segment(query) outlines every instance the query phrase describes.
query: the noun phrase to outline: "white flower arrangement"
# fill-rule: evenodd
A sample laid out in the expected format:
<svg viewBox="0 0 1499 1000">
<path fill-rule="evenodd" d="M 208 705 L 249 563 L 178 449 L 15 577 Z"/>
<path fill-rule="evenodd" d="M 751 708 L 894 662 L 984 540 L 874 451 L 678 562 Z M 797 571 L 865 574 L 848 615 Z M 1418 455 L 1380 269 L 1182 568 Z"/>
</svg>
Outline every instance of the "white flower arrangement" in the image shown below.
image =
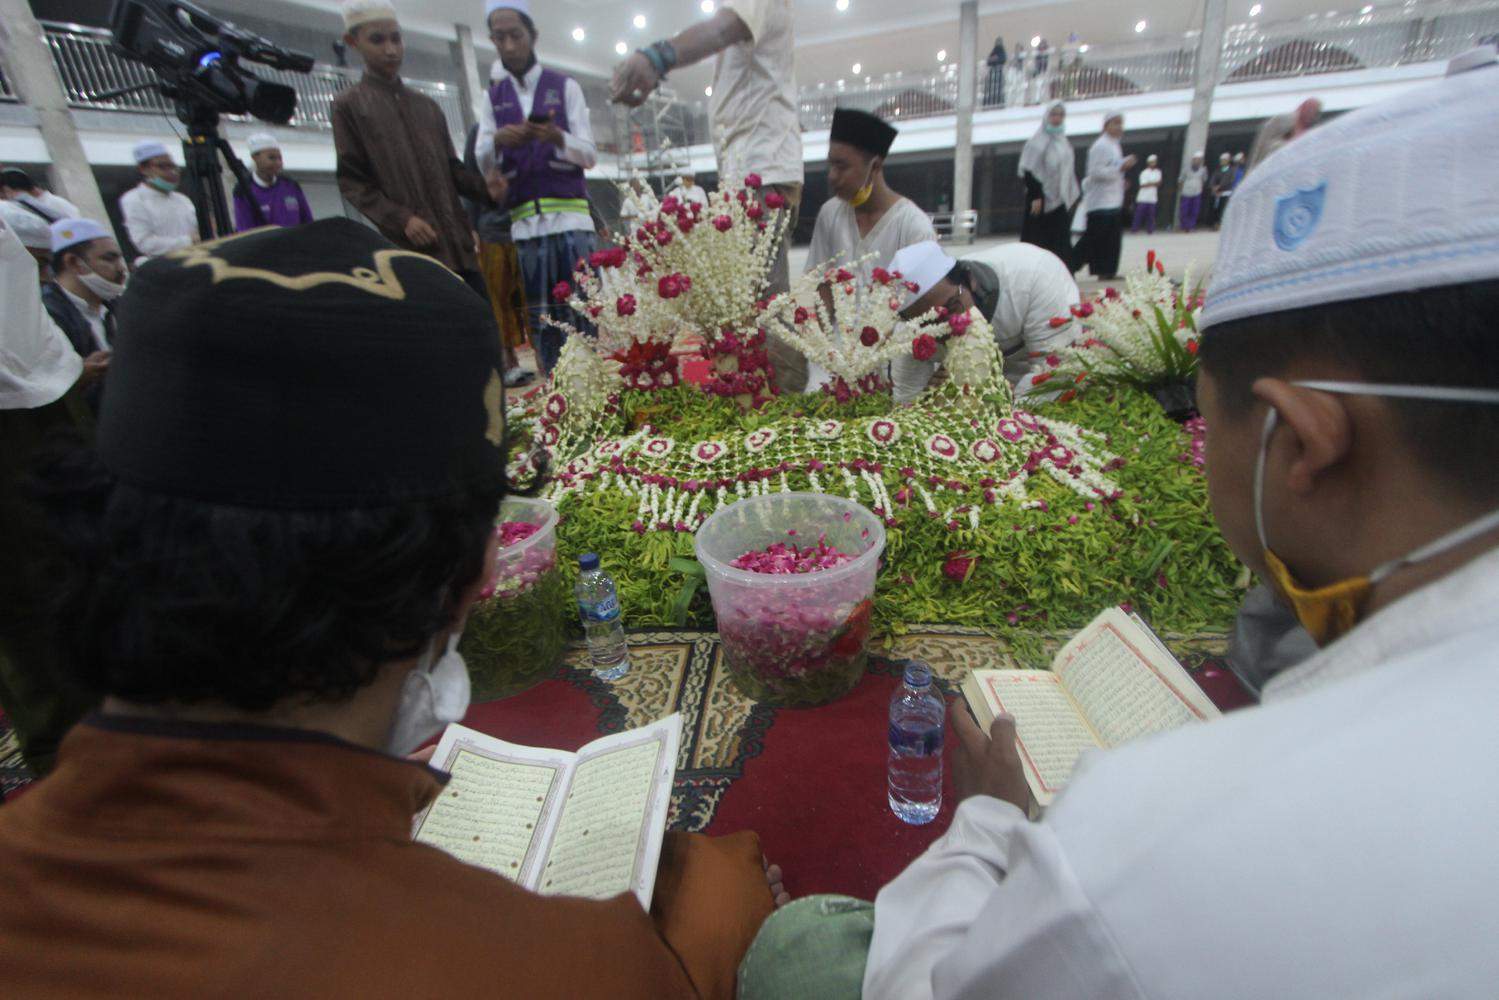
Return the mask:
<svg viewBox="0 0 1499 1000">
<path fill-rule="evenodd" d="M 899 274 L 876 268 L 872 285 L 860 288 L 855 271 L 836 266 L 809 271 L 794 281 L 789 295 L 778 297 L 768 311 L 767 319 L 774 319 L 774 332 L 809 360 L 821 366 L 852 390 L 872 376 L 882 376 L 893 359 L 909 352 L 916 330 L 900 318 L 901 298 Z"/>
</svg>

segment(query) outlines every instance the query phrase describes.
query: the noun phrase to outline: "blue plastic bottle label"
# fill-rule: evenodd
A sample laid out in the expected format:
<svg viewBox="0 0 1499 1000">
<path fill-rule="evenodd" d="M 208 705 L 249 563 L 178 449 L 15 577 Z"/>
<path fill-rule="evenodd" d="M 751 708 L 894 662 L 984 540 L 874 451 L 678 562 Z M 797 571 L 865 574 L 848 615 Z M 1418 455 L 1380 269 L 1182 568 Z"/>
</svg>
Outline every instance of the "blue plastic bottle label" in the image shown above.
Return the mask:
<svg viewBox="0 0 1499 1000">
<path fill-rule="evenodd" d="M 590 604 L 585 603 L 580 605 L 583 616 L 593 621 L 606 622 L 611 621 L 618 617 L 620 610 L 618 599 L 616 594 L 611 593 L 594 603 Z"/>
</svg>

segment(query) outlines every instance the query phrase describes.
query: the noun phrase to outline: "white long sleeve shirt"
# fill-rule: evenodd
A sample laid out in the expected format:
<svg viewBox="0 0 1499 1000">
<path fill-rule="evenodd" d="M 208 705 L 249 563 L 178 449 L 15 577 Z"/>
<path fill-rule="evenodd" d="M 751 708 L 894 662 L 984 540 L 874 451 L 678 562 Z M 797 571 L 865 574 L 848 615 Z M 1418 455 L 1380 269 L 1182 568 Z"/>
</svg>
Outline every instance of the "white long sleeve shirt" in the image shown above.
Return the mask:
<svg viewBox="0 0 1499 1000">
<path fill-rule="evenodd" d="M 65 335 L 48 314 L 41 299 L 37 264 L 13 231 L 0 220 L 0 301 L 5 305 L 0 311 L 0 409 L 33 409 L 59 400 L 82 374 L 82 361 Z"/>
<path fill-rule="evenodd" d="M 563 132 L 563 145 L 556 155 L 586 170 L 593 169 L 597 162 L 597 150 L 592 134 L 588 107 L 580 85 L 569 76 L 565 87 L 564 104 L 569 126 Z M 588 213 L 566 212 L 547 212 L 512 222 L 512 239 L 518 241 L 562 232 L 593 231 L 594 225 Z M 495 148 L 496 121 L 492 102 L 486 92 L 480 102 L 480 117 L 475 149 L 476 160 L 482 172 L 492 170 L 501 159 Z M 521 78 L 511 77 L 522 114 L 528 117 L 534 104 L 542 67 L 538 62 Z M 491 67 L 491 83 L 502 80 L 508 73 L 497 59 Z"/>
<path fill-rule="evenodd" d="M 154 189 L 142 182 L 121 196 L 119 202 L 127 232 L 139 255 L 138 260 L 143 257 L 153 257 L 190 246 L 197 240 L 199 233 L 196 212 L 190 199 L 180 192 L 165 193 Z"/>
<path fill-rule="evenodd" d="M 1104 132 L 1097 138 L 1089 150 L 1083 184 L 1084 193 L 1083 212 L 1090 212 L 1122 208 L 1125 191 L 1125 179 L 1122 172 L 1124 159 L 1122 148 L 1116 139 Z"/>
<path fill-rule="evenodd" d="M 1499 810 L 1494 764 L 1499 757 L 1499 618 L 1499 550 L 1493 550 L 1388 607 L 1306 662 L 1270 681 L 1261 707 L 1084 757 L 1064 791 L 1039 823 L 1000 800 L 977 796 L 960 805 L 950 830 L 879 894 L 864 987 L 865 1000 L 1132 999 L 1493 997 L 1499 980 L 1499 866 L 1493 858 Z"/>
</svg>

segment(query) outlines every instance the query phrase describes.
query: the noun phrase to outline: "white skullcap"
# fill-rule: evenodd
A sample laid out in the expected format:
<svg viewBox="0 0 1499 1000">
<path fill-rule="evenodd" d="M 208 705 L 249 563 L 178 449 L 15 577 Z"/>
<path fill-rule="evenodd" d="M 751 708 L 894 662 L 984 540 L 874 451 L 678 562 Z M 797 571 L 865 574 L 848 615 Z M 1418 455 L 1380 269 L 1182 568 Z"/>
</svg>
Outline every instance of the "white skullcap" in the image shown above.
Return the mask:
<svg viewBox="0 0 1499 1000">
<path fill-rule="evenodd" d="M 1192 154 L 1193 158 L 1204 158 L 1205 155 L 1203 150 L 1199 150 Z"/>
<path fill-rule="evenodd" d="M 1123 111 L 1116 109 L 1111 109 L 1104 112 L 1102 121 L 1105 126 L 1111 121 L 1117 119 L 1122 120 L 1124 116 Z"/>
<path fill-rule="evenodd" d="M 260 152 L 271 149 L 280 149 L 279 141 L 269 133 L 257 133 L 250 136 L 247 141 L 247 149 L 252 156 Z"/>
<path fill-rule="evenodd" d="M 1292 141 L 1259 164 L 1235 190 L 1227 214 L 1200 328 L 1261 314 L 1407 291 L 1499 278 L 1499 115 L 1499 67 L 1491 64 L 1353 111 Z"/>
<path fill-rule="evenodd" d="M 386 20 L 399 21 L 398 16 L 388 0 L 344 0 L 340 8 L 346 30 L 351 31 L 358 26 L 375 21 Z"/>
<path fill-rule="evenodd" d="M 1147 162 L 1157 162 L 1158 158 L 1156 154 L 1149 154 L 1147 157 Z"/>
<path fill-rule="evenodd" d="M 101 238 L 112 238 L 111 232 L 95 220 L 74 218 L 58 220 L 50 226 L 50 251 L 55 254 L 69 247 Z"/>
<path fill-rule="evenodd" d="M 0 215 L 7 227 L 13 230 L 24 246 L 30 249 L 51 251 L 51 236 L 47 222 L 42 217 L 11 201 L 0 201 Z"/>
<path fill-rule="evenodd" d="M 137 143 L 133 149 L 133 158 L 138 165 L 156 157 L 170 155 L 165 145 L 161 141 L 150 140 Z"/>
<path fill-rule="evenodd" d="M 1229 152 L 1226 151 L 1220 154 L 1220 161 L 1225 160 L 1231 160 L 1232 156 Z"/>
<path fill-rule="evenodd" d="M 501 9 L 511 9 L 530 18 L 531 14 L 528 0 L 486 0 L 485 9 L 486 20 L 495 11 Z"/>
<path fill-rule="evenodd" d="M 900 273 L 902 281 L 916 285 L 916 290 L 905 299 L 906 304 L 913 302 L 925 295 L 951 272 L 956 262 L 946 254 L 936 241 L 926 241 L 905 247 L 894 255 L 889 270 Z"/>
</svg>

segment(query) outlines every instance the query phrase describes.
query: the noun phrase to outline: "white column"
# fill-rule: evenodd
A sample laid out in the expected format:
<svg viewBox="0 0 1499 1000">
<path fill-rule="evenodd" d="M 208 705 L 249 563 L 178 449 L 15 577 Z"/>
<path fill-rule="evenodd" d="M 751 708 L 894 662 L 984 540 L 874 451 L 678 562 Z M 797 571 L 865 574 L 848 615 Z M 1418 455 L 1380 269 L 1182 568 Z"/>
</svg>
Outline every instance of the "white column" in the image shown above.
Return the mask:
<svg viewBox="0 0 1499 1000">
<path fill-rule="evenodd" d="M 1226 15 L 1226 0 L 1204 0 L 1203 27 L 1198 40 L 1194 73 L 1194 90 L 1188 126 L 1181 159 L 1182 164 L 1189 164 L 1193 153 L 1205 148 L 1209 129 L 1212 102 L 1220 70 Z"/>
<path fill-rule="evenodd" d="M 978 37 L 978 0 L 963 0 L 960 9 L 960 33 L 958 57 L 955 160 L 954 165 L 954 194 L 953 209 L 955 222 L 960 215 L 973 207 L 973 176 L 974 162 L 972 138 L 977 89 Z"/>
<path fill-rule="evenodd" d="M 481 86 L 472 30 L 467 24 L 454 24 L 456 39 L 449 46 L 458 69 L 460 92 L 460 101 L 465 135 L 478 122 L 478 103 L 484 92 Z"/>
<path fill-rule="evenodd" d="M 43 30 L 34 17 L 27 0 L 0 0 L 0 58 L 17 97 L 36 114 L 51 163 L 49 185 L 52 190 L 74 203 L 85 216 L 107 225 L 109 216 L 68 107 L 67 98 L 54 67 Z"/>
</svg>

